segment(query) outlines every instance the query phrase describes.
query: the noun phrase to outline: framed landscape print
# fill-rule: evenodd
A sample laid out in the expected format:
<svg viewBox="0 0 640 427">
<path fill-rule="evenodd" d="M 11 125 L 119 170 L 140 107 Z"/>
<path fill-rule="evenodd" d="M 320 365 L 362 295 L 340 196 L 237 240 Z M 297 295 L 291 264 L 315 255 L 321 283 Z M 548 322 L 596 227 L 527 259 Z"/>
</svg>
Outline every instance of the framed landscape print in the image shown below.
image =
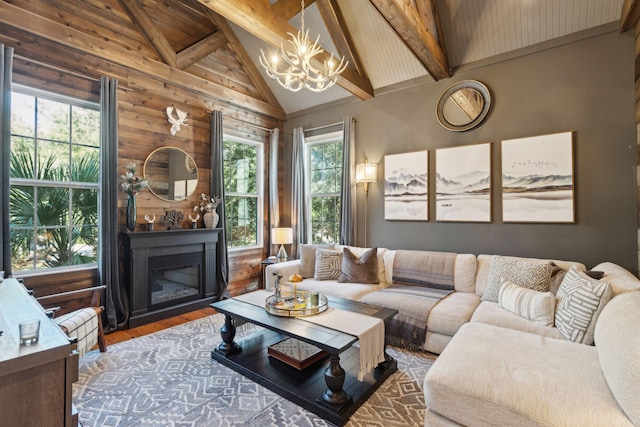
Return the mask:
<svg viewBox="0 0 640 427">
<path fill-rule="evenodd" d="M 437 149 L 435 162 L 436 168 L 436 221 L 469 222 L 491 222 L 491 143 L 483 143 L 474 145 Z"/>
<path fill-rule="evenodd" d="M 408 153 L 385 156 L 384 163 L 385 182 L 384 199 L 385 220 L 397 220 L 428 221 L 428 151 L 421 151 Z"/>
<path fill-rule="evenodd" d="M 541 222 L 574 223 L 574 190 L 572 132 L 561 133 L 502 141 L 502 206 L 504 222 Z"/>
</svg>

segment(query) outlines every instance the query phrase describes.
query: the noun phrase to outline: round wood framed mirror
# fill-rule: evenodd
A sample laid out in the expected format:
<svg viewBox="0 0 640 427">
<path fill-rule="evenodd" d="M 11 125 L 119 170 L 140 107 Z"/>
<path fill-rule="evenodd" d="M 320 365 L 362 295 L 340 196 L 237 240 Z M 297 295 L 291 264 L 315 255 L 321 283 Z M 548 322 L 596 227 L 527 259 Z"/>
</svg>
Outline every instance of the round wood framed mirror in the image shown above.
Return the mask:
<svg viewBox="0 0 640 427">
<path fill-rule="evenodd" d="M 198 182 L 198 168 L 193 158 L 182 149 L 174 147 L 162 147 L 151 152 L 145 161 L 143 173 L 149 184 L 149 190 L 160 199 L 167 201 L 176 201 L 185 200 L 194 193 Z"/>
<path fill-rule="evenodd" d="M 445 128 L 452 131 L 465 131 L 473 128 L 481 123 L 488 113 L 491 106 L 491 96 L 487 87 L 483 84 L 474 80 L 464 80 L 449 87 L 441 96 L 436 106 L 436 116 L 440 124 Z"/>
</svg>

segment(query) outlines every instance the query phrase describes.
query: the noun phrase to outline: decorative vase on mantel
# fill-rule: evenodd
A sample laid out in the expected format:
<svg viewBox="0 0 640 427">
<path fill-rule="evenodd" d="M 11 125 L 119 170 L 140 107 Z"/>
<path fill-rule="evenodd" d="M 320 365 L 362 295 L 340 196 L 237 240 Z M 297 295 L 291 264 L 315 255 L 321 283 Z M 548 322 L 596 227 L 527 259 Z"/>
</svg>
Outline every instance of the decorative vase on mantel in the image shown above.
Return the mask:
<svg viewBox="0 0 640 427">
<path fill-rule="evenodd" d="M 219 216 L 215 210 L 214 211 L 210 211 L 205 213 L 203 216 L 203 221 L 206 229 L 207 228 L 215 228 L 217 225 L 219 221 Z"/>
<path fill-rule="evenodd" d="M 136 226 L 137 218 L 137 213 L 136 200 L 135 195 L 129 195 L 128 197 L 126 211 L 126 226 L 129 231 L 134 231 Z"/>
</svg>

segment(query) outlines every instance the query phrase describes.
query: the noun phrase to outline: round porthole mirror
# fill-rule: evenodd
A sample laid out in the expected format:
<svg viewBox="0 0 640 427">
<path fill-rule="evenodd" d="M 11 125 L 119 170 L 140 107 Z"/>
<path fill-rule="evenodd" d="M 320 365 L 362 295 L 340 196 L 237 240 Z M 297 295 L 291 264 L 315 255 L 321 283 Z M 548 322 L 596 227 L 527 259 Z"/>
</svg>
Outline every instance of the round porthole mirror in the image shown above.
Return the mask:
<svg viewBox="0 0 640 427">
<path fill-rule="evenodd" d="M 194 160 L 190 155 L 181 149 L 173 147 L 163 147 L 155 150 L 148 156 L 144 164 L 144 176 L 148 181 L 150 191 L 159 198 L 166 201 L 177 201 L 184 200 L 194 193 L 198 182 L 198 170 Z"/>
<path fill-rule="evenodd" d="M 466 80 L 457 83 L 448 88 L 441 96 L 436 107 L 436 115 L 439 122 L 444 128 L 453 131 L 465 131 L 473 128 L 481 123 L 488 113 L 491 105 L 491 96 L 487 87 L 483 84 L 477 81 L 471 80 Z"/>
</svg>

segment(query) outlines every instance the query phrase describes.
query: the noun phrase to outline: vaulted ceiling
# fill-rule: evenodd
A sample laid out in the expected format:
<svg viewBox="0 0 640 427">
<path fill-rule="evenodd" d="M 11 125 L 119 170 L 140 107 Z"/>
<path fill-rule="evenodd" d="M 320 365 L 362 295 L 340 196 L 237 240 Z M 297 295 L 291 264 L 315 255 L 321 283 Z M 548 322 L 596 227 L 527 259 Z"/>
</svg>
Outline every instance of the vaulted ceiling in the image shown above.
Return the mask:
<svg viewBox="0 0 640 427">
<path fill-rule="evenodd" d="M 100 55 L 102 48 L 95 42 L 90 46 L 77 42 L 80 36 L 95 37 L 110 44 L 122 65 L 135 64 L 134 54 L 157 63 L 163 76 L 174 74 L 185 84 L 200 86 L 249 109 L 278 118 L 306 109 L 345 98 L 367 100 L 386 88 L 451 78 L 459 66 L 619 20 L 624 0 L 305 0 L 305 25 L 314 39 L 318 34 L 326 55 L 345 56 L 350 63 L 333 88 L 321 93 L 306 91 L 290 92 L 268 77 L 258 61 L 261 49 L 272 53 L 300 27 L 300 0 L 81 0 L 83 13 L 91 24 L 84 28 L 68 28 L 64 43 L 85 49 L 89 53 Z M 65 25 L 65 14 L 74 14 L 74 2 L 53 1 L 58 5 L 29 11 L 49 20 L 36 23 L 43 37 L 64 27 L 45 28 L 51 21 Z M 13 0 L 0 5 L 0 23 L 15 25 L 17 19 L 30 19 L 31 15 L 7 16 L 19 12 L 10 3 L 29 9 L 29 2 Z M 131 41 L 119 47 L 111 34 L 115 31 Z M 209 82 L 221 86 L 224 90 L 208 89 Z M 147 73 L 153 73 L 153 67 L 148 66 Z"/>
</svg>

